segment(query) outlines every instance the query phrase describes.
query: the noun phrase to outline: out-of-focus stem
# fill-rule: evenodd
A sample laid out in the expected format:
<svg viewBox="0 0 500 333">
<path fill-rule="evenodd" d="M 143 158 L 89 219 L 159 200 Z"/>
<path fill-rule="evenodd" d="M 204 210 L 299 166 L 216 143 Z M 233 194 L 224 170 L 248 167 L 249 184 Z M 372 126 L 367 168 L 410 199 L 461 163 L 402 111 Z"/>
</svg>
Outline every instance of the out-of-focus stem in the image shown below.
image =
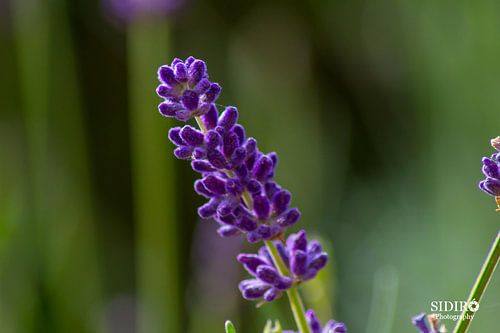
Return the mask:
<svg viewBox="0 0 500 333">
<path fill-rule="evenodd" d="M 153 92 L 156 87 L 156 78 L 151 75 L 165 59 L 168 49 L 169 30 L 166 22 L 160 19 L 133 19 L 128 25 L 127 41 L 128 45 L 128 61 L 130 110 L 129 115 L 131 136 L 132 172 L 134 195 L 134 211 L 136 230 L 138 273 L 137 279 L 140 309 L 138 320 L 138 333 L 182 332 L 179 323 L 179 296 L 178 241 L 175 204 L 175 176 L 174 163 L 165 153 L 161 144 L 169 127 L 169 120 L 158 121 L 159 114 L 152 111 L 158 106 L 157 98 Z"/>
<path fill-rule="evenodd" d="M 300 295 L 298 291 L 298 287 L 294 284 L 287 292 L 287 294 L 293 315 L 300 333 L 310 333 L 305 314 L 305 309 Z M 273 241 L 265 240 L 264 242 L 269 251 L 272 258 L 280 274 L 286 276 L 290 275 L 289 271 L 280 256 Z M 243 191 L 242 197 L 245 204 L 248 208 L 252 208 L 253 206 L 250 194 L 246 191 Z M 195 120 L 203 133 L 207 132 L 206 128 L 200 118 L 196 116 Z M 229 177 L 233 174 L 228 173 Z"/>
<path fill-rule="evenodd" d="M 462 313 L 460 321 L 457 324 L 453 333 L 463 333 L 467 332 L 475 312 L 470 309 L 469 305 L 474 301 L 476 301 L 478 306 L 489 283 L 499 261 L 500 255 L 500 231 L 499 231 L 487 257 L 477 278 L 468 299 L 468 302 L 466 307 Z M 477 308 L 473 309 L 477 311 Z"/>
</svg>

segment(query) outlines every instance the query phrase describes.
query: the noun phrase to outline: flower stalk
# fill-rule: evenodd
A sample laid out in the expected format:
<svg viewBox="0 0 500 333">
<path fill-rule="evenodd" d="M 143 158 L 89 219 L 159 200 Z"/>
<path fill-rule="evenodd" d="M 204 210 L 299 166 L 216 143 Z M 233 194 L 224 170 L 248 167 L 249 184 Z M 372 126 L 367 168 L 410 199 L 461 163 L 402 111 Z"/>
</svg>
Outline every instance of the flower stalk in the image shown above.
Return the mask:
<svg viewBox="0 0 500 333">
<path fill-rule="evenodd" d="M 490 281 L 500 258 L 500 231 L 499 231 L 486 259 L 476 280 L 468 299 L 468 305 L 475 301 L 479 304 Z M 475 311 L 472 311 L 467 305 L 462 314 L 460 320 L 455 328 L 454 333 L 463 333 L 467 332 L 473 318 Z M 476 306 L 473 310 L 477 310 Z"/>
</svg>

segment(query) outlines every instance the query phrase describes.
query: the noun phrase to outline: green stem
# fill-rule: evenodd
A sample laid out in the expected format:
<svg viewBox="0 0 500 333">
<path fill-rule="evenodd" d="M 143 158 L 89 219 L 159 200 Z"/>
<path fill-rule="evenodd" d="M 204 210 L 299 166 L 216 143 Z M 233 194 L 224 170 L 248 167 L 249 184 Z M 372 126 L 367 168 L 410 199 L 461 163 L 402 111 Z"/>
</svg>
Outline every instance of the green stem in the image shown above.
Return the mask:
<svg viewBox="0 0 500 333">
<path fill-rule="evenodd" d="M 305 314 L 305 309 L 300 295 L 298 291 L 298 287 L 295 285 L 288 290 L 287 289 L 287 294 L 292 312 L 298 328 L 300 333 L 310 333 L 309 328 Z M 281 275 L 289 275 L 289 272 L 281 257 L 278 252 L 274 243 L 269 240 L 265 240 L 264 242 L 267 247 L 276 266 L 278 270 Z"/>
<path fill-rule="evenodd" d="M 468 304 L 473 301 L 475 301 L 479 304 L 484 293 L 489 283 L 499 261 L 500 255 L 500 231 L 499 231 L 487 257 L 478 276 L 468 299 Z M 460 320 L 455 328 L 454 333 L 466 333 L 474 316 L 475 311 L 470 311 L 468 305 L 462 313 Z"/>
<path fill-rule="evenodd" d="M 297 286 L 293 285 L 287 292 L 287 294 L 293 315 L 300 333 L 310 333 L 305 314 L 305 309 Z M 265 240 L 264 242 L 269 251 L 272 258 L 280 274 L 285 276 L 290 274 L 286 266 L 278 252 L 274 243 L 270 240 Z M 253 206 L 250 194 L 245 190 L 242 195 L 243 200 L 247 207 L 251 208 Z M 196 117 L 196 121 L 202 132 L 206 134 L 207 130 L 200 118 Z M 233 176 L 231 172 L 227 172 L 229 176 Z"/>
</svg>

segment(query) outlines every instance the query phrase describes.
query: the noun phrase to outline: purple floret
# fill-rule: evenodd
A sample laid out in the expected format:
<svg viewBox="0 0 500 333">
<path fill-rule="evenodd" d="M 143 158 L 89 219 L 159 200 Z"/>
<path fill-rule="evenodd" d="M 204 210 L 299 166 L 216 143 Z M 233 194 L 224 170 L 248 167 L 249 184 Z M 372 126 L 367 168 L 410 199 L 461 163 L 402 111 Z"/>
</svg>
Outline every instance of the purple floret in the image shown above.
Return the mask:
<svg viewBox="0 0 500 333">
<path fill-rule="evenodd" d="M 295 283 L 306 281 L 316 276 L 319 271 L 326 265 L 328 258 L 326 252 L 323 252 L 319 243 L 315 241 L 308 242 L 305 231 L 301 230 L 296 234 L 292 234 L 289 236 L 285 246 L 279 241 L 275 241 L 275 245 L 284 264 L 290 271 L 290 277 L 281 275 L 270 256 L 267 247 L 263 246 L 259 251 L 259 254 L 240 254 L 237 258 L 238 260 L 250 274 L 254 276 L 254 279 L 243 281 L 240 285 L 240 290 L 244 298 L 252 300 L 261 298 L 269 302 L 280 296 L 282 291 L 288 289 Z M 253 288 L 257 283 L 259 280 L 259 287 L 263 284 L 268 286 L 266 290 L 275 289 L 267 295 L 263 292 L 260 296 L 246 291 L 247 288 Z M 254 281 L 254 284 L 249 284 L 249 281 Z M 252 298 L 247 296 L 252 294 Z"/>
</svg>

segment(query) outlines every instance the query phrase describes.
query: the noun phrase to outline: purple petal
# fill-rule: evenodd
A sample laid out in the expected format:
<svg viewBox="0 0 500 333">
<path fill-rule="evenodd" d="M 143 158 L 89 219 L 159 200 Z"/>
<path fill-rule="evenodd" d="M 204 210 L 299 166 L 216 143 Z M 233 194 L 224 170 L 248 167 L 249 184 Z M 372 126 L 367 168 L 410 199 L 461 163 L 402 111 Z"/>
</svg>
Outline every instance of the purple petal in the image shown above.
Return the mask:
<svg viewBox="0 0 500 333">
<path fill-rule="evenodd" d="M 277 224 L 283 227 L 288 227 L 294 224 L 299 220 L 300 216 L 300 211 L 296 208 L 292 208 L 287 212 L 279 216 L 277 220 L 276 219 Z"/>
<path fill-rule="evenodd" d="M 218 125 L 223 127 L 226 131 L 230 129 L 236 124 L 238 117 L 238 112 L 236 108 L 231 106 L 226 108 L 219 118 Z"/>
<path fill-rule="evenodd" d="M 176 80 L 174 72 L 172 68 L 168 66 L 161 66 L 158 71 L 158 76 L 161 81 L 171 87 L 173 87 L 179 84 L 180 83 Z"/>
<path fill-rule="evenodd" d="M 223 144 L 223 152 L 226 157 L 230 158 L 235 150 L 235 149 L 239 147 L 239 141 L 237 135 L 234 133 L 229 133 L 228 135 L 224 137 Z"/>
<path fill-rule="evenodd" d="M 245 280 L 241 282 L 240 281 L 239 288 L 243 297 L 248 300 L 260 299 L 269 288 L 269 285 L 266 284 L 256 279 L 252 279 L 250 280 Z"/>
<path fill-rule="evenodd" d="M 174 65 L 174 72 L 176 80 L 183 82 L 187 81 L 187 69 L 184 63 L 180 62 L 179 62 Z"/>
<path fill-rule="evenodd" d="M 187 159 L 191 158 L 192 153 L 194 148 L 185 146 L 184 147 L 180 147 L 175 149 L 174 151 L 174 155 L 179 159 Z"/>
<path fill-rule="evenodd" d="M 203 181 L 203 185 L 211 192 L 217 195 L 221 195 L 226 193 L 225 188 L 225 181 L 222 179 L 218 177 L 211 175 L 210 175 L 201 180 Z"/>
<path fill-rule="evenodd" d="M 232 226 L 228 225 L 225 225 L 218 228 L 217 231 L 220 236 L 225 238 L 228 237 L 234 236 L 240 234 L 240 231 L 236 228 Z"/>
<path fill-rule="evenodd" d="M 182 103 L 186 109 L 191 111 L 197 109 L 199 104 L 199 96 L 195 91 L 189 90 L 185 90 L 182 96 Z"/>
<path fill-rule="evenodd" d="M 316 316 L 313 310 L 309 309 L 306 313 L 306 319 L 310 328 L 311 328 L 311 333 L 321 333 L 321 324 L 317 317 Z"/>
<path fill-rule="evenodd" d="M 182 105 L 178 103 L 169 101 L 165 101 L 167 102 L 162 102 L 158 107 L 159 112 L 164 116 L 169 117 L 175 117 L 177 110 L 178 112 L 181 108 L 182 110 Z"/>
<path fill-rule="evenodd" d="M 276 215 L 280 215 L 281 214 L 288 209 L 288 206 L 291 200 L 291 193 L 285 190 L 282 190 L 277 192 L 273 194 L 272 200 L 273 210 Z"/>
<path fill-rule="evenodd" d="M 237 220 L 236 225 L 237 226 L 241 229 L 247 232 L 251 232 L 257 229 L 257 225 L 256 221 L 247 216 L 243 215 Z"/>
<path fill-rule="evenodd" d="M 182 139 L 180 135 L 181 129 L 180 127 L 174 127 L 169 130 L 168 137 L 171 142 L 178 146 L 184 146 L 187 144 Z"/>
<path fill-rule="evenodd" d="M 264 282 L 270 284 L 276 288 L 280 290 L 285 290 L 291 287 L 292 281 L 290 278 L 282 276 L 278 273 L 276 269 L 270 266 L 266 265 L 262 265 L 256 268 L 256 273 L 257 277 Z"/>
<path fill-rule="evenodd" d="M 212 172 L 216 170 L 211 166 L 211 164 L 206 161 L 200 160 L 193 160 L 191 163 L 192 169 L 197 172 L 200 173 Z"/>
<path fill-rule="evenodd" d="M 213 195 L 203 184 L 202 180 L 196 180 L 194 184 L 195 192 L 207 198 L 209 198 L 213 197 Z"/>
<path fill-rule="evenodd" d="M 265 196 L 259 195 L 253 197 L 253 208 L 256 215 L 260 220 L 265 220 L 269 217 L 270 211 L 270 202 Z"/>
<path fill-rule="evenodd" d="M 198 213 L 201 218 L 206 219 L 210 218 L 216 213 L 218 205 L 218 200 L 214 198 L 212 199 L 211 199 L 206 203 L 198 208 Z"/>
<path fill-rule="evenodd" d="M 287 240 L 287 247 L 290 252 L 296 251 L 299 250 L 305 252 L 307 251 L 307 236 L 305 230 L 300 230 L 298 233 L 290 235 Z"/>
<path fill-rule="evenodd" d="M 206 128 L 206 129 L 210 130 L 216 127 L 218 119 L 218 112 L 216 107 L 214 104 L 210 104 L 208 109 L 206 113 L 201 116 L 202 121 Z"/>
<path fill-rule="evenodd" d="M 295 275 L 299 276 L 304 275 L 307 271 L 307 255 L 304 251 L 298 250 L 291 255 L 290 260 L 290 266 L 291 270 Z"/>
<path fill-rule="evenodd" d="M 228 168 L 228 164 L 224 156 L 219 150 L 215 149 L 213 150 L 209 150 L 207 153 L 207 157 L 208 161 L 212 164 L 212 166 L 218 169 L 226 169 Z"/>
<path fill-rule="evenodd" d="M 208 89 L 205 93 L 205 97 L 204 101 L 208 103 L 212 103 L 216 101 L 220 94 L 222 90 L 220 85 L 216 83 L 212 83 Z"/>
<path fill-rule="evenodd" d="M 500 179 L 500 166 L 494 161 L 490 159 L 485 157 L 482 161 L 483 162 L 483 166 L 482 170 L 485 176 L 491 178 Z"/>
<path fill-rule="evenodd" d="M 487 178 L 486 180 L 482 181 L 479 185 L 482 190 L 489 194 L 493 196 L 500 196 L 500 180 L 495 179 L 491 178 Z"/>
<path fill-rule="evenodd" d="M 266 261 L 261 258 L 257 255 L 253 254 L 238 254 L 237 259 L 240 263 L 244 265 L 245 269 L 251 274 L 256 275 L 257 268 L 261 265 L 267 265 Z"/>
<path fill-rule="evenodd" d="M 189 64 L 188 79 L 188 84 L 192 87 L 194 87 L 200 80 L 206 76 L 206 63 L 200 60 L 195 60 L 190 66 Z M 186 63 L 188 62 L 187 60 Z"/>
<path fill-rule="evenodd" d="M 242 125 L 238 124 L 236 124 L 232 129 L 232 130 L 238 137 L 240 143 L 244 143 L 245 141 L 245 131 Z"/>
<path fill-rule="evenodd" d="M 256 162 L 253 168 L 252 173 L 253 177 L 260 181 L 266 181 L 272 168 L 272 160 L 268 157 L 264 155 L 263 154 Z"/>
<path fill-rule="evenodd" d="M 203 94 L 205 92 L 210 88 L 211 84 L 211 83 L 208 79 L 204 78 L 205 79 L 200 80 L 197 85 L 193 88 L 194 91 L 199 94 Z"/>
<path fill-rule="evenodd" d="M 420 330 L 420 333 L 430 333 L 430 331 L 427 325 L 426 321 L 426 317 L 427 317 L 425 313 L 422 313 L 412 318 L 412 322 L 415 327 Z"/>
<path fill-rule="evenodd" d="M 325 252 L 323 252 L 313 258 L 310 262 L 308 266 L 308 269 L 318 271 L 325 267 L 328 260 L 328 254 Z"/>
<path fill-rule="evenodd" d="M 281 295 L 281 291 L 278 289 L 273 287 L 266 291 L 263 297 L 265 301 L 270 302 L 280 297 Z"/>
<path fill-rule="evenodd" d="M 203 144 L 204 139 L 204 135 L 203 133 L 188 125 L 187 125 L 182 128 L 182 129 L 180 133 L 181 138 L 189 145 L 194 146 L 198 146 L 202 144 Z"/>
<path fill-rule="evenodd" d="M 243 163 L 246 156 L 246 153 L 245 148 L 241 147 L 237 147 L 239 148 L 236 148 L 231 156 L 230 161 L 231 167 L 234 168 L 239 166 Z"/>
</svg>

